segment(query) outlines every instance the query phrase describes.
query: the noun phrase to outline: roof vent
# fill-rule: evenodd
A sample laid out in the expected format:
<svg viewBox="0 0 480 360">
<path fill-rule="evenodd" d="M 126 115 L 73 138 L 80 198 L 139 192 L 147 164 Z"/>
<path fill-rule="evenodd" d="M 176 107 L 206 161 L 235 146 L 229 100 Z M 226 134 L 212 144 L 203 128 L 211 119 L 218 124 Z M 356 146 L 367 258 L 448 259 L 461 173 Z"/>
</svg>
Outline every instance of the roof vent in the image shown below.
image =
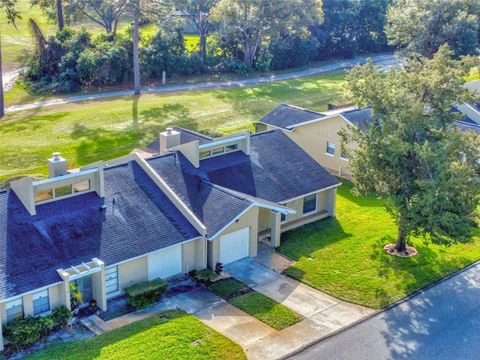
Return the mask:
<svg viewBox="0 0 480 360">
<path fill-rule="evenodd" d="M 48 164 L 49 176 L 51 178 L 61 176 L 67 174 L 67 161 L 63 158 L 61 157 L 59 152 L 53 152 L 53 157 L 48 160 Z"/>
</svg>

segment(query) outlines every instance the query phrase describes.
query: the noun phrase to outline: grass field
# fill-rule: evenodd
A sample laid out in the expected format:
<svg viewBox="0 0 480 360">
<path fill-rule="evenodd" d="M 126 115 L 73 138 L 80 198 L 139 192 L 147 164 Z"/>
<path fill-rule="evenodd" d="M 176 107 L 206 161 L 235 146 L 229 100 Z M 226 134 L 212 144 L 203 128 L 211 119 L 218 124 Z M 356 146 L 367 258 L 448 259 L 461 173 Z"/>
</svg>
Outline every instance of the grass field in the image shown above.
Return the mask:
<svg viewBox="0 0 480 360">
<path fill-rule="evenodd" d="M 168 126 L 179 125 L 193 130 L 228 133 L 244 129 L 253 129 L 252 124 L 280 103 L 286 102 L 318 110 L 326 110 L 327 103 L 334 102 L 341 92 L 344 81 L 344 72 L 335 74 L 322 75 L 252 87 L 231 89 L 181 93 L 166 95 L 150 94 L 139 97 L 124 97 L 100 101 L 78 103 L 7 114 L 0 122 L 0 182 L 18 175 L 34 174 L 47 174 L 46 161 L 54 151 L 60 151 L 68 159 L 70 167 L 77 167 L 100 159 L 107 160 L 123 155 L 138 147 L 143 147 L 155 139 L 160 131 Z"/>
<path fill-rule="evenodd" d="M 383 202 L 371 197 L 356 197 L 351 194 L 352 184 L 342 179 L 343 184 L 337 192 L 337 218 L 324 220 L 283 234 L 280 252 L 297 261 L 294 265 L 286 270 L 286 274 L 322 291 L 341 299 L 375 308 L 384 307 L 475 261 L 480 259 L 480 231 L 471 243 L 454 245 L 449 247 L 426 245 L 421 239 L 415 239 L 413 243 L 420 255 L 410 259 L 399 259 L 386 254 L 382 249 L 385 244 L 395 242 L 396 236 L 396 228 L 394 222 L 386 211 Z"/>
<path fill-rule="evenodd" d="M 245 355 L 240 346 L 203 324 L 192 315 L 188 315 L 180 311 L 175 310 L 162 313 L 150 318 L 136 322 L 124 327 L 101 335 L 89 340 L 79 341 L 52 345 L 26 359 L 35 360 L 59 359 L 68 360 L 89 360 L 93 359 L 102 360 L 127 359 L 131 360 L 184 359 L 234 359 L 246 359 Z"/>
</svg>

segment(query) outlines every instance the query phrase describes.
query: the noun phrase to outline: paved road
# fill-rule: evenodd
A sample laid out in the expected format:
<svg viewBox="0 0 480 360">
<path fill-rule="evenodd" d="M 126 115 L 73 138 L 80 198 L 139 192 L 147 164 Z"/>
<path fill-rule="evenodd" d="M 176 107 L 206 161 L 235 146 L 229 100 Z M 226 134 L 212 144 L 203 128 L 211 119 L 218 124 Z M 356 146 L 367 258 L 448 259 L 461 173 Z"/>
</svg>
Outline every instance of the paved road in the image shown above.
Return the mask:
<svg viewBox="0 0 480 360">
<path fill-rule="evenodd" d="M 292 357 L 296 360 L 316 359 L 346 360 L 409 359 L 430 360 L 456 359 L 467 360 L 480 359 L 480 263 L 465 271 L 429 289 L 408 301 L 377 315 L 372 318 L 309 348 L 303 352 Z"/>
<path fill-rule="evenodd" d="M 249 86 L 299 78 L 343 69 L 351 67 L 357 64 L 363 64 L 370 58 L 379 65 L 385 68 L 389 68 L 397 65 L 402 61 L 389 54 L 384 54 L 368 57 L 360 57 L 336 62 L 320 66 L 271 76 L 232 81 L 211 82 L 192 84 L 178 84 L 147 88 L 142 89 L 142 93 L 160 93 L 212 89 L 228 88 Z M 6 108 L 6 112 L 13 112 L 63 104 L 102 99 L 120 96 L 133 95 L 133 90 L 125 90 L 121 91 L 117 91 L 75 96 L 64 98 L 54 99 L 36 102 L 34 103 L 11 106 Z"/>
</svg>

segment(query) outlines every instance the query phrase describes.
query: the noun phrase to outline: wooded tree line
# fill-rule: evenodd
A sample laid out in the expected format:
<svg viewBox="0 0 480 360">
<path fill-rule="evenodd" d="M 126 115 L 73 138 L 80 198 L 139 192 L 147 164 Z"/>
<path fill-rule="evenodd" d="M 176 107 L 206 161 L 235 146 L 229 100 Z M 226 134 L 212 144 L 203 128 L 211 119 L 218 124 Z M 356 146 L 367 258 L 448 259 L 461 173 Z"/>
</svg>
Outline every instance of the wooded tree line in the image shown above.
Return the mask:
<svg viewBox="0 0 480 360">
<path fill-rule="evenodd" d="M 278 1 L 255 0 L 32 0 L 32 5 L 41 7 L 58 25 L 58 33 L 47 38 L 31 23 L 37 47 L 28 60 L 26 78 L 36 90 L 52 92 L 72 92 L 88 86 L 99 87 L 124 83 L 132 80 L 136 63 L 143 79 L 159 79 L 163 70 L 168 76 L 231 72 L 242 73 L 253 71 L 276 70 L 303 66 L 312 61 L 338 57 L 351 57 L 362 53 L 383 51 L 395 48 L 407 55 L 432 57 L 442 44 L 447 43 L 456 55 L 473 54 L 478 50 L 480 6 L 477 0 L 446 1 L 442 0 L 287 0 Z M 189 22 L 199 36 L 198 50 L 186 49 L 182 33 L 185 22 Z M 105 29 L 102 35 L 93 35 L 86 29 L 73 30 L 67 25 L 85 18 Z M 156 23 L 158 28 L 153 35 L 140 37 L 135 41 L 139 28 L 130 22 L 133 18 L 137 24 Z M 0 0 L 0 4 L 15 17 L 15 0 Z M 126 32 L 118 32 L 119 24 L 129 25 Z"/>
</svg>

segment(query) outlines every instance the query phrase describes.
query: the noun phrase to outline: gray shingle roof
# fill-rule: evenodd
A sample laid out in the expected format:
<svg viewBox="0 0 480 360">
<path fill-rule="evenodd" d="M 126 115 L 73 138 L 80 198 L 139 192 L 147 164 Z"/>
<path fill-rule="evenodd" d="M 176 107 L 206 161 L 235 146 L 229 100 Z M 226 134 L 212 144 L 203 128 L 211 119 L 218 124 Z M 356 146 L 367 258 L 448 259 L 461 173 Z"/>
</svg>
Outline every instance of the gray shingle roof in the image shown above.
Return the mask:
<svg viewBox="0 0 480 360">
<path fill-rule="evenodd" d="M 259 122 L 265 124 L 285 129 L 288 129 L 297 125 L 304 122 L 313 120 L 321 118 L 326 116 L 322 114 L 311 110 L 304 109 L 290 105 L 286 104 L 281 104 L 269 113 L 262 118 Z"/>
<path fill-rule="evenodd" d="M 367 130 L 369 125 L 372 120 L 373 116 L 373 112 L 371 106 L 366 108 L 357 109 L 341 112 L 341 115 L 354 125 L 363 131 Z"/>
<path fill-rule="evenodd" d="M 252 205 L 252 202 L 245 199 L 226 192 L 202 180 L 201 173 L 195 168 L 191 164 L 182 154 L 177 152 L 154 158 L 148 160 L 148 162 L 153 168 L 167 183 L 172 189 L 195 214 L 200 221 L 207 227 L 207 235 L 211 237 L 236 218 L 249 207 Z"/>
<path fill-rule="evenodd" d="M 198 237 L 198 233 L 140 167 L 134 162 L 105 169 L 105 199 L 100 198 L 96 193 L 89 193 L 37 206 L 37 214 L 31 217 L 13 191 L 0 191 L 0 301 L 44 286 L 60 282 L 60 277 L 55 270 L 90 261 L 94 256 L 104 261 L 108 265 L 142 255 L 162 248 Z M 103 205 L 107 206 L 105 210 L 99 209 Z"/>
<path fill-rule="evenodd" d="M 337 180 L 279 129 L 262 133 L 252 134 L 251 139 L 250 157 L 239 151 L 200 161 L 200 169 L 203 175 L 211 182 L 230 189 L 253 196 L 277 203 L 313 192 L 338 184 Z"/>
</svg>

